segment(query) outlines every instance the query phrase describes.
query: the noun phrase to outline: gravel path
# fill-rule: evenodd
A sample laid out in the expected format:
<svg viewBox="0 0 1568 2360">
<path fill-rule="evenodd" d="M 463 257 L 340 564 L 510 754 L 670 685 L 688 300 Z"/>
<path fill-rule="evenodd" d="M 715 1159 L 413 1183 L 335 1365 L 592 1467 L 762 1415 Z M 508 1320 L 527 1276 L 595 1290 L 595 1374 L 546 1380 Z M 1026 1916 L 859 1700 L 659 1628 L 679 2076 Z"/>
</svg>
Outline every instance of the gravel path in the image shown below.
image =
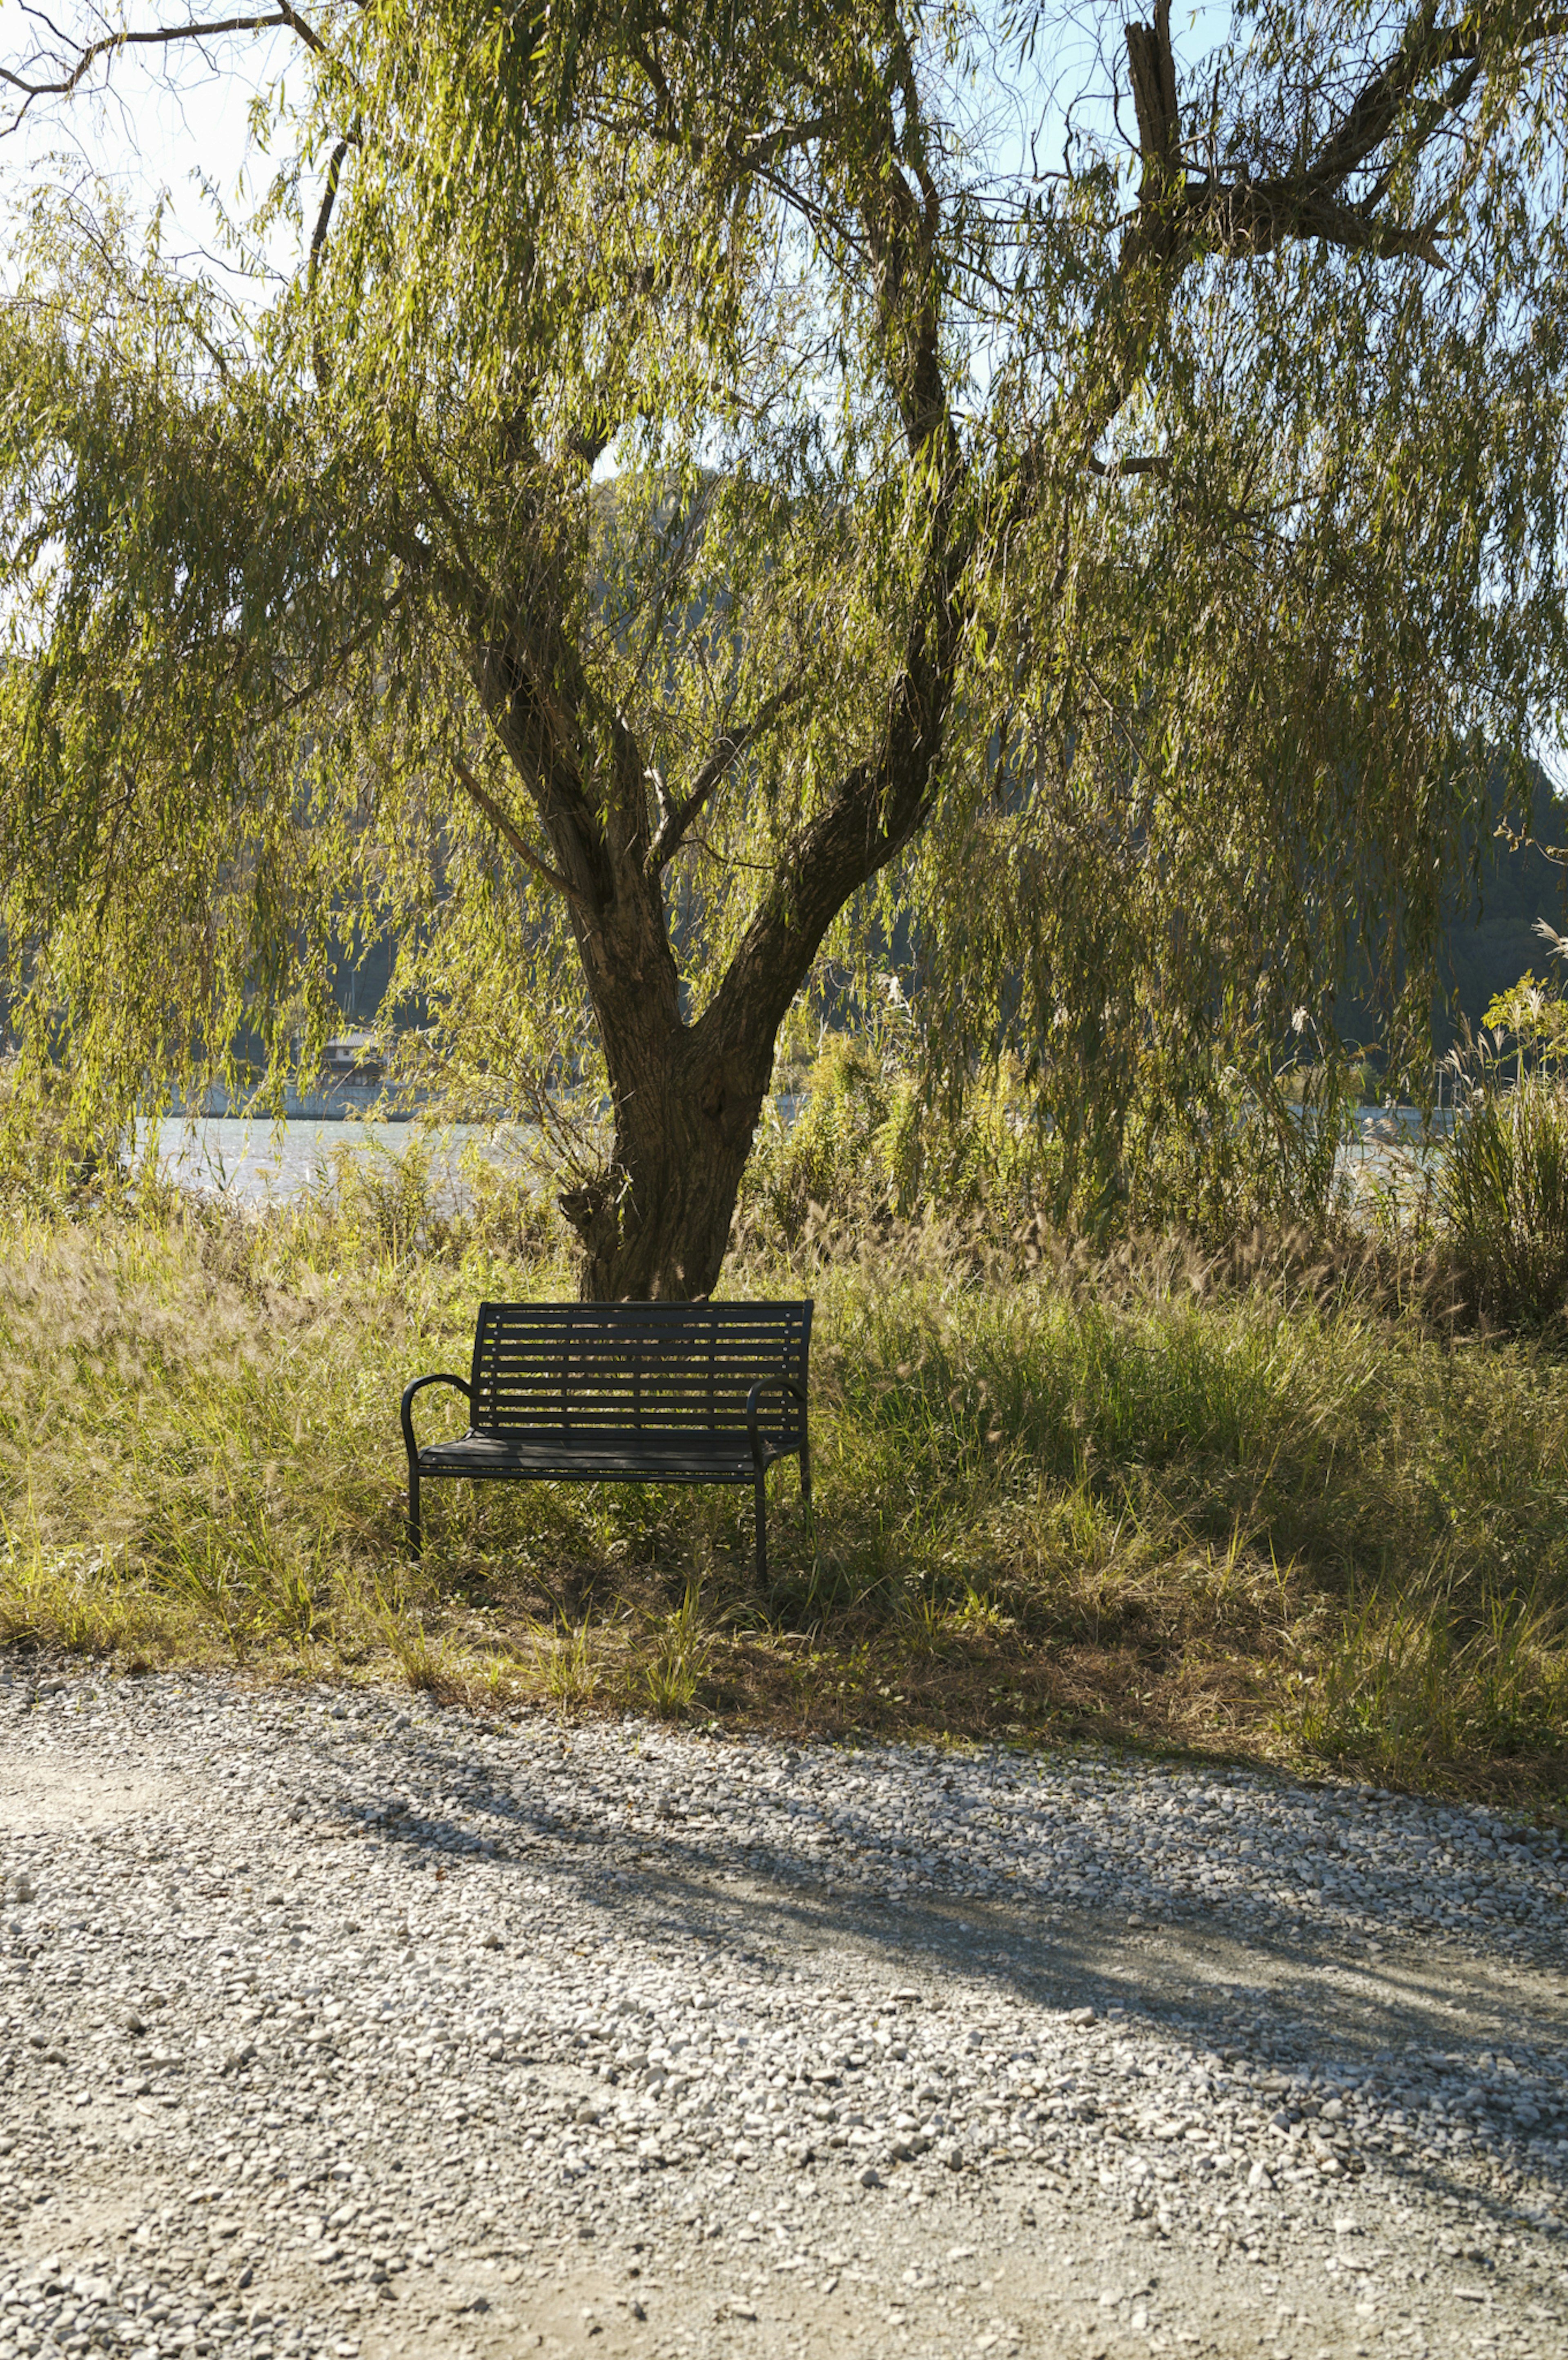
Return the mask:
<svg viewBox="0 0 1568 2360">
<path fill-rule="evenodd" d="M 212 1679 L 21 1680 L 0 1684 L 0 2360 L 32 2352 L 225 2355 L 236 2359 L 549 2353 L 1138 2355 L 1562 2355 L 1568 2346 L 1568 1893 L 1559 1845 L 1488 1813 L 1222 1772 L 970 1750 L 792 1750 L 629 1725 L 566 1730 L 541 1716 L 498 1724 L 397 1696 L 264 1690 Z"/>
</svg>

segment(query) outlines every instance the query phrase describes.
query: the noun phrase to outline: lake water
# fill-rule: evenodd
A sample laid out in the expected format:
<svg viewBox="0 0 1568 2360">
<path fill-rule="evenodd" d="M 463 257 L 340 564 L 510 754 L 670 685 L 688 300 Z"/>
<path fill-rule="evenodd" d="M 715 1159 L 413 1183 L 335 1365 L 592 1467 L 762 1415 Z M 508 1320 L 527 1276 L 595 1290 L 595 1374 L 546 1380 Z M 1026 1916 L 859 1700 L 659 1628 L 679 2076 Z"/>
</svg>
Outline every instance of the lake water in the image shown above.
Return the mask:
<svg viewBox="0 0 1568 2360">
<path fill-rule="evenodd" d="M 398 1158 L 417 1137 L 430 1148 L 438 1174 L 446 1169 L 455 1180 L 458 1160 L 466 1146 L 489 1142 L 491 1134 L 482 1126 L 453 1125 L 430 1134 L 408 1122 L 289 1120 L 278 1124 L 235 1118 L 169 1118 L 157 1124 L 157 1153 L 160 1170 L 181 1185 L 208 1195 L 226 1195 L 249 1205 L 281 1200 L 331 1182 L 334 1155 Z M 138 1126 L 138 1146 L 145 1153 L 148 1125 Z"/>
<path fill-rule="evenodd" d="M 158 1165 L 180 1185 L 208 1194 L 226 1194 L 248 1205 L 280 1200 L 330 1182 L 334 1154 L 399 1157 L 417 1137 L 429 1143 L 437 1173 L 437 1199 L 462 1195 L 457 1164 L 466 1147 L 490 1148 L 493 1135 L 483 1126 L 455 1125 L 430 1133 L 408 1122 L 289 1120 L 275 1126 L 261 1120 L 203 1117 L 192 1123 L 172 1117 L 157 1125 Z M 1358 1118 L 1356 1137 L 1345 1152 L 1345 1161 L 1367 1177 L 1383 1177 L 1421 1143 L 1421 1118 L 1414 1109 L 1367 1109 Z M 1441 1138 L 1453 1118 L 1444 1113 L 1434 1127 Z M 145 1124 L 137 1143 L 146 1145 Z"/>
</svg>

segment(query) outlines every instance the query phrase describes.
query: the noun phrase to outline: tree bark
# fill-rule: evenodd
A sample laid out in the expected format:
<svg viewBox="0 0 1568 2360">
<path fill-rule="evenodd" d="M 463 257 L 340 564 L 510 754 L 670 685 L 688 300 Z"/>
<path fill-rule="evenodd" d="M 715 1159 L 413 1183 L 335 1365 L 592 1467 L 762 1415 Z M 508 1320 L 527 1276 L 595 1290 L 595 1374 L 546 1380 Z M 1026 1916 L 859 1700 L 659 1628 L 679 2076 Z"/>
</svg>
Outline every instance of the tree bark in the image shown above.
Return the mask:
<svg viewBox="0 0 1568 2360">
<path fill-rule="evenodd" d="M 909 660 L 894 686 L 881 757 L 849 773 L 835 798 L 798 837 L 788 876 L 777 876 L 701 1018 L 684 1022 L 659 874 L 616 862 L 612 894 L 595 909 L 574 905 L 572 918 L 610 1080 L 615 1128 L 613 1162 L 604 1179 L 564 1194 L 561 1207 L 583 1243 L 583 1299 L 692 1299 L 711 1294 L 723 1266 L 736 1197 L 771 1078 L 777 1033 L 836 915 L 853 895 L 909 843 L 922 823 L 942 748 L 956 664 L 959 619 L 953 559 L 933 560 L 930 601 L 910 633 Z"/>
<path fill-rule="evenodd" d="M 615 1131 L 608 1171 L 561 1195 L 561 1208 L 582 1242 L 580 1289 L 583 1300 L 696 1299 L 711 1294 L 722 1268 L 737 1193 L 771 1077 L 777 1025 L 810 965 L 821 929 L 803 957 L 773 961 L 772 990 L 747 999 L 731 992 L 693 1025 L 685 1022 L 659 860 L 654 857 L 644 764 L 625 723 L 618 725 L 613 778 L 586 793 L 573 729 L 545 710 L 528 633 L 519 621 L 506 645 L 482 645 L 474 667 L 492 720 L 528 791 L 557 860 L 608 1075 Z M 558 644 L 550 650 L 555 678 L 567 683 L 559 704 L 574 719 L 581 693 L 573 664 Z"/>
<path fill-rule="evenodd" d="M 550 617 L 517 611 L 504 637 L 476 640 L 473 671 L 491 721 L 528 794 L 554 858 L 550 879 L 565 895 L 610 1083 L 615 1137 L 607 1172 L 561 1195 L 561 1209 L 582 1241 L 583 1300 L 697 1299 L 711 1294 L 720 1276 L 740 1184 L 772 1076 L 776 1035 L 833 923 L 853 894 L 903 849 L 923 824 L 944 740 L 962 634 L 964 555 L 947 538 L 954 465 L 933 496 L 925 564 L 876 753 L 851 770 L 781 862 L 700 1018 L 685 1021 L 662 880 L 680 832 L 655 835 L 645 762 L 626 723 L 617 716 L 610 762 L 591 774 L 580 717 L 586 705 L 579 661 Z M 472 778 L 468 788 L 495 823 L 505 819 Z M 918 448 L 931 430 L 923 417 L 910 442 Z"/>
<path fill-rule="evenodd" d="M 562 1195 L 561 1207 L 583 1242 L 580 1292 L 584 1300 L 698 1299 L 711 1295 L 722 1270 L 738 1190 L 771 1076 L 772 1037 L 737 1054 L 715 1056 L 696 1032 L 681 1027 L 661 1041 L 627 1038 L 633 1027 L 601 1017 L 602 1036 L 613 1046 L 619 1080 L 614 1087 L 615 1130 L 612 1166 L 603 1177 Z"/>
</svg>

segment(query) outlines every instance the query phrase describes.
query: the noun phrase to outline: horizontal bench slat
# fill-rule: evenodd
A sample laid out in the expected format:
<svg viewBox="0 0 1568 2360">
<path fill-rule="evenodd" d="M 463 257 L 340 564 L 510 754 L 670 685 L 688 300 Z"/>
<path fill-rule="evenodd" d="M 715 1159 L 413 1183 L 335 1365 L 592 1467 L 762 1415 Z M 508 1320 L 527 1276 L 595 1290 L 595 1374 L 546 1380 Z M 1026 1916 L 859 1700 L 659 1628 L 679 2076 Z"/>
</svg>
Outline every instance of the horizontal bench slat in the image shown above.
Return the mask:
<svg viewBox="0 0 1568 2360">
<path fill-rule="evenodd" d="M 713 1392 L 745 1402 L 752 1384 L 759 1385 L 776 1396 L 790 1397 L 779 1371 L 747 1370 L 735 1378 L 724 1371 L 686 1382 L 670 1379 L 663 1371 L 629 1370 L 621 1365 L 611 1371 L 568 1368 L 564 1379 L 569 1390 L 583 1392 L 656 1391 L 676 1399 L 702 1399 Z M 498 1378 L 486 1377 L 487 1387 L 525 1397 L 531 1393 L 554 1392 L 558 1396 L 562 1389 L 561 1370 L 519 1374 L 501 1373 Z"/>
<path fill-rule="evenodd" d="M 598 1406 L 575 1406 L 567 1416 L 559 1416 L 559 1402 L 534 1402 L 509 1409 L 482 1401 L 469 1424 L 474 1432 L 485 1435 L 526 1435 L 544 1428 L 559 1435 L 656 1433 L 691 1435 L 746 1435 L 746 1404 L 735 1418 L 711 1418 L 707 1415 L 673 1417 L 667 1402 L 651 1402 L 645 1416 L 633 1416 L 626 1408 L 612 1415 Z M 774 1439 L 800 1432 L 802 1418 L 757 1418 L 757 1433 Z"/>
<path fill-rule="evenodd" d="M 776 1352 L 793 1342 L 789 1328 L 599 1328 L 582 1318 L 572 1327 L 558 1328 L 518 1328 L 506 1322 L 497 1322 L 494 1332 L 504 1347 L 520 1352 L 538 1352 L 582 1343 L 600 1343 L 615 1349 L 644 1345 L 654 1352 L 670 1352 L 686 1348 L 730 1352 Z"/>
<path fill-rule="evenodd" d="M 649 1380 L 659 1378 L 681 1386 L 716 1381 L 735 1384 L 794 1377 L 799 1355 L 779 1353 L 725 1357 L 698 1354 L 681 1363 L 664 1353 L 571 1349 L 548 1355 L 522 1357 L 485 1352 L 484 1363 L 503 1380 L 539 1381 L 568 1371 L 575 1382 L 590 1384 L 602 1376 L 610 1381 L 637 1374 Z"/>
<path fill-rule="evenodd" d="M 556 1304 L 485 1302 L 482 1309 L 501 1314 L 515 1327 L 582 1328 L 596 1322 L 626 1328 L 672 1328 L 687 1334 L 696 1328 L 782 1328 L 799 1324 L 799 1305 L 791 1303 L 769 1303 L 740 1300 L 702 1303 L 648 1302 Z"/>
<path fill-rule="evenodd" d="M 562 1480 L 612 1479 L 635 1473 L 648 1480 L 752 1480 L 756 1471 L 747 1437 L 681 1437 L 609 1429 L 567 1433 L 511 1433 L 498 1437 L 470 1435 L 452 1443 L 429 1447 L 419 1454 L 420 1473 L 483 1477 L 512 1475 Z"/>
<path fill-rule="evenodd" d="M 727 1404 L 687 1404 L 663 1397 L 637 1401 L 628 1393 L 623 1397 L 572 1400 L 563 1413 L 559 1388 L 553 1393 L 524 1397 L 481 1395 L 473 1423 L 483 1426 L 556 1424 L 568 1427 L 589 1420 L 649 1427 L 664 1422 L 678 1426 L 739 1430 L 746 1425 L 746 1396 L 742 1393 Z M 799 1425 L 801 1420 L 768 1413 L 766 1404 L 759 1410 L 759 1425 L 769 1430 Z"/>
<path fill-rule="evenodd" d="M 608 1336 L 581 1329 L 560 1337 L 518 1338 L 509 1332 L 487 1329 L 491 1349 L 498 1350 L 502 1357 L 540 1360 L 579 1354 L 616 1356 L 640 1352 L 648 1357 L 674 1359 L 697 1355 L 726 1360 L 775 1360 L 792 1357 L 799 1339 L 780 1335 L 742 1339 L 728 1338 L 713 1342 L 701 1331 L 684 1340 L 664 1332 L 655 1336 L 623 1335 Z"/>
<path fill-rule="evenodd" d="M 734 1384 L 758 1378 L 778 1380 L 791 1369 L 791 1361 L 783 1355 L 750 1355 L 743 1359 L 702 1358 L 681 1363 L 663 1354 L 572 1350 L 552 1356 L 525 1359 L 487 1353 L 485 1363 L 504 1380 L 539 1381 L 568 1370 L 578 1382 L 593 1382 L 602 1376 L 609 1381 L 638 1375 L 684 1387 L 707 1382 L 710 1378 Z"/>
<path fill-rule="evenodd" d="M 746 1372 L 740 1382 L 726 1378 L 692 1383 L 668 1382 L 660 1372 L 637 1372 L 618 1369 L 613 1372 L 593 1371 L 585 1378 L 576 1371 L 568 1371 L 564 1382 L 560 1371 L 524 1378 L 483 1379 L 485 1392 L 508 1399 L 561 1398 L 563 1391 L 587 1398 L 658 1397 L 679 1403 L 699 1404 L 713 1399 L 744 1404 L 755 1383 L 776 1403 L 794 1397 L 775 1373 Z"/>
</svg>

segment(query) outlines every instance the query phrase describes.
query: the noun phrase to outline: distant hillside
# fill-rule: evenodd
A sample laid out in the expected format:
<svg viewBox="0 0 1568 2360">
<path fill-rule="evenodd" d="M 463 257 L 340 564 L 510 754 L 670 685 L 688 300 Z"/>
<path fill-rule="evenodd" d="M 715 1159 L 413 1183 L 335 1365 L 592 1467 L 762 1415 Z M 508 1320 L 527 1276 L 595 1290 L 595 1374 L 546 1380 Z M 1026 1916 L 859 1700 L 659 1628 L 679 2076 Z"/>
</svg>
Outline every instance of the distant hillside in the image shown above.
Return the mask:
<svg viewBox="0 0 1568 2360">
<path fill-rule="evenodd" d="M 1532 847 L 1512 851 L 1505 840 L 1490 834 L 1478 847 L 1475 865 L 1455 874 L 1447 901 L 1448 915 L 1438 1004 L 1433 1012 L 1433 1043 L 1440 1054 L 1454 1043 L 1462 1019 L 1477 1028 L 1489 1001 L 1530 969 L 1541 978 L 1560 966 L 1534 929 L 1542 917 L 1559 932 L 1568 932 L 1568 869 Z M 1382 1030 L 1379 1016 L 1367 990 L 1363 966 L 1358 987 L 1353 968 L 1351 987 L 1335 1002 L 1334 1018 L 1342 1039 L 1375 1051 Z M 1531 834 L 1535 843 L 1568 847 L 1568 803 L 1553 798 L 1549 781 L 1541 773 Z"/>
<path fill-rule="evenodd" d="M 1478 899 L 1474 892 L 1459 896 L 1450 933 L 1444 982 L 1456 993 L 1459 1009 L 1473 1027 L 1478 1026 L 1487 1002 L 1532 967 L 1538 977 L 1562 968 L 1534 930 L 1542 917 L 1562 934 L 1568 931 L 1568 869 L 1532 848 L 1514 852 L 1499 840 L 1483 875 Z M 1568 848 L 1568 802 L 1552 798 L 1548 782 L 1541 779 L 1532 832 L 1538 842 Z M 1452 1039 L 1454 1025 L 1446 1023 L 1443 1045 Z"/>
</svg>

